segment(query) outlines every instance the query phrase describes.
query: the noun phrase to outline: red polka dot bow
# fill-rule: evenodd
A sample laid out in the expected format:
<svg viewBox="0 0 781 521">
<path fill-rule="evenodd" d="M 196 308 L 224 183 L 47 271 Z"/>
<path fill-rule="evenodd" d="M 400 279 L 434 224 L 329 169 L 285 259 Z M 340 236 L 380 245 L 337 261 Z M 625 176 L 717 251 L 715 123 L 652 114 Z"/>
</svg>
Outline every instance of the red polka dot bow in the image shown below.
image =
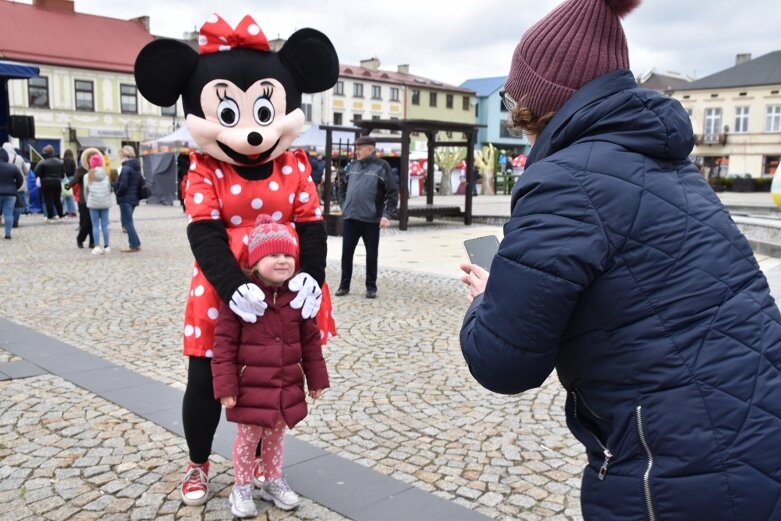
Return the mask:
<svg viewBox="0 0 781 521">
<path fill-rule="evenodd" d="M 270 47 L 267 39 L 257 23 L 248 15 L 243 18 L 235 30 L 223 19 L 218 14 L 213 14 L 202 26 L 199 33 L 199 44 L 200 54 L 208 54 L 223 51 L 228 51 L 234 48 L 243 47 L 266 51 L 270 51 Z"/>
</svg>

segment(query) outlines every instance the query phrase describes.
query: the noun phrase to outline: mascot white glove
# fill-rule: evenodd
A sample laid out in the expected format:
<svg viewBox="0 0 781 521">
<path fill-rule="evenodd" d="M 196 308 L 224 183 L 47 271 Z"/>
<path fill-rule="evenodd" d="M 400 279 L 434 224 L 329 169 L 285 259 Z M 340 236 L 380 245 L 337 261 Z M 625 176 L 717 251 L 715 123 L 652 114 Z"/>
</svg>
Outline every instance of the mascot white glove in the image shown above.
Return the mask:
<svg viewBox="0 0 781 521">
<path fill-rule="evenodd" d="M 250 283 L 246 283 L 239 287 L 232 296 L 229 305 L 230 309 L 244 321 L 250 323 L 255 323 L 258 316 L 262 316 L 265 312 L 267 305 L 263 291 L 257 285 Z"/>
<path fill-rule="evenodd" d="M 301 272 L 290 280 L 288 287 L 291 291 L 298 292 L 297 296 L 290 303 L 291 307 L 295 309 L 301 309 L 303 318 L 308 319 L 316 316 L 320 308 L 322 297 L 322 291 L 318 283 L 308 274 Z"/>
</svg>

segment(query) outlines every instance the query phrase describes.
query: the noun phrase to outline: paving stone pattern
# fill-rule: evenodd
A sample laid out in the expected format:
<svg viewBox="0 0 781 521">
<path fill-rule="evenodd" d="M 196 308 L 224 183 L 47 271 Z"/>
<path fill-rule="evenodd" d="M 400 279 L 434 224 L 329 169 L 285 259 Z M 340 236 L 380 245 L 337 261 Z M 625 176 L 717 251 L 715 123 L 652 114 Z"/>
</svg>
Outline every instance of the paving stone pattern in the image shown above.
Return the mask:
<svg viewBox="0 0 781 521">
<path fill-rule="evenodd" d="M 497 519 L 551 520 L 578 520 L 580 473 L 585 461 L 581 447 L 567 431 L 563 414 L 564 393 L 554 376 L 540 389 L 509 398 L 484 391 L 470 376 L 460 353 L 458 334 L 466 304 L 465 291 L 455 279 L 384 268 L 380 258 L 379 297 L 375 300 L 363 299 L 363 266 L 355 266 L 352 295 L 334 299 L 339 336 L 325 349 L 333 387 L 312 407 L 310 416 L 293 432 L 303 440 Z M 142 243 L 143 252 L 95 257 L 75 247 L 74 221 L 45 225 L 39 217 L 27 218 L 3 248 L 0 267 L 14 264 L 13 278 L 7 269 L 0 270 L 1 315 L 182 390 L 187 372 L 181 355 L 182 319 L 192 262 L 185 231 L 186 224 L 179 208 L 140 206 L 135 215 Z M 186 458 L 184 441 L 174 437 L 157 449 L 169 457 L 142 474 L 156 473 L 173 487 Z M 112 210 L 112 249 L 125 245 L 116 208 Z M 89 424 L 95 409 L 84 410 L 81 398 L 68 408 Z M 41 498 L 78 508 L 73 500 L 53 493 Z M 115 491 L 106 491 L 111 500 L 96 496 L 91 501 L 115 502 L 127 499 Z M 338 263 L 330 262 L 327 275 L 334 287 L 338 278 Z M 423 242 L 432 228 L 413 226 L 407 233 L 418 234 Z M 221 461 L 214 467 L 227 484 L 228 463 Z M 58 435 L 64 445 L 85 432 Z M 5 466 L 23 475 L 25 461 Z M 15 494 L 24 481 L 35 475 L 31 470 L 12 488 Z M 144 432 L 157 432 L 165 440 L 165 432 L 144 423 Z M 99 416 L 108 422 L 112 409 L 104 405 Z M 81 488 L 92 482 L 82 475 L 75 477 Z M 436 231 L 464 225 L 450 223 L 436 225 Z M 36 385 L 51 386 L 51 380 L 35 378 Z M 23 411 L 24 404 L 10 404 L 10 411 Z M 104 457 L 126 456 L 120 448 Z M 25 443 L 33 443 L 28 433 L 18 433 Z M 162 506 L 171 490 L 162 490 Z M 38 447 L 20 457 L 32 458 Z M 155 443 L 147 438 L 133 446 Z M 0 498 L 0 506 L 16 497 Z M 3 412 L 3 426 L 8 426 L 7 413 Z M 90 438 L 98 440 L 98 425 Z M 51 483 L 46 490 L 58 490 Z"/>
</svg>

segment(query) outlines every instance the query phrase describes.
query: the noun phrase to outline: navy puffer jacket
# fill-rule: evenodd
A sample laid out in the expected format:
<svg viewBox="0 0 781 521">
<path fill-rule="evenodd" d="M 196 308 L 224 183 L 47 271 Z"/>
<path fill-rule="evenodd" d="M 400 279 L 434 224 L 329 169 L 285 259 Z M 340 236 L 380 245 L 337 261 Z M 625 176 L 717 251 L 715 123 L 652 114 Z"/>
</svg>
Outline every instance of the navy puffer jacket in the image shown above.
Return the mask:
<svg viewBox="0 0 781 521">
<path fill-rule="evenodd" d="M 141 170 L 139 162 L 137 158 L 132 158 L 123 162 L 119 177 L 115 183 L 115 191 L 118 204 L 127 203 L 137 207 L 139 200 L 138 194 L 141 181 Z"/>
<path fill-rule="evenodd" d="M 689 118 L 677 101 L 638 87 L 630 71 L 617 71 L 588 83 L 567 102 L 540 134 L 512 197 L 513 209 L 485 291 L 469 308 L 461 334 L 462 350 L 473 376 L 487 389 L 511 395 L 541 385 L 554 368 L 568 393 L 566 416 L 571 432 L 585 445 L 589 462 L 584 472 L 581 492 L 583 516 L 588 520 L 781 520 L 781 316 L 749 246 L 710 187 L 687 159 L 694 142 Z"/>
</svg>

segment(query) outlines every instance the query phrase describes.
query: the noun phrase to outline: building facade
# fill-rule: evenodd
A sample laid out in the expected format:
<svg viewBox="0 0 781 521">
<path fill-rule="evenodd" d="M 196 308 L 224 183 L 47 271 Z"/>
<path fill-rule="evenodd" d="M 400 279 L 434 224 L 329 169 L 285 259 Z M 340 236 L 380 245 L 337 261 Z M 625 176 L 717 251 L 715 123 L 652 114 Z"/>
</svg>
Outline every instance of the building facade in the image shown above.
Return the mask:
<svg viewBox="0 0 781 521">
<path fill-rule="evenodd" d="M 476 95 L 476 103 L 474 109 L 477 124 L 485 127 L 479 129 L 477 143 L 481 147 L 492 143 L 499 150 L 505 150 L 509 155 L 516 156 L 522 153 L 528 155 L 532 145 L 525 136 L 514 136 L 508 130 L 506 124 L 509 115 L 500 97 L 499 93 L 503 88 L 506 79 L 505 75 L 500 77 L 470 79 L 462 83 L 461 87 L 475 91 Z"/>
<path fill-rule="evenodd" d="M 781 51 L 775 51 L 752 60 L 750 55 L 738 55 L 735 66 L 678 88 L 672 95 L 681 102 L 690 116 L 695 135 L 696 144 L 692 154 L 696 163 L 702 166 L 706 175 L 748 174 L 754 177 L 775 175 L 781 158 Z"/>
</svg>

